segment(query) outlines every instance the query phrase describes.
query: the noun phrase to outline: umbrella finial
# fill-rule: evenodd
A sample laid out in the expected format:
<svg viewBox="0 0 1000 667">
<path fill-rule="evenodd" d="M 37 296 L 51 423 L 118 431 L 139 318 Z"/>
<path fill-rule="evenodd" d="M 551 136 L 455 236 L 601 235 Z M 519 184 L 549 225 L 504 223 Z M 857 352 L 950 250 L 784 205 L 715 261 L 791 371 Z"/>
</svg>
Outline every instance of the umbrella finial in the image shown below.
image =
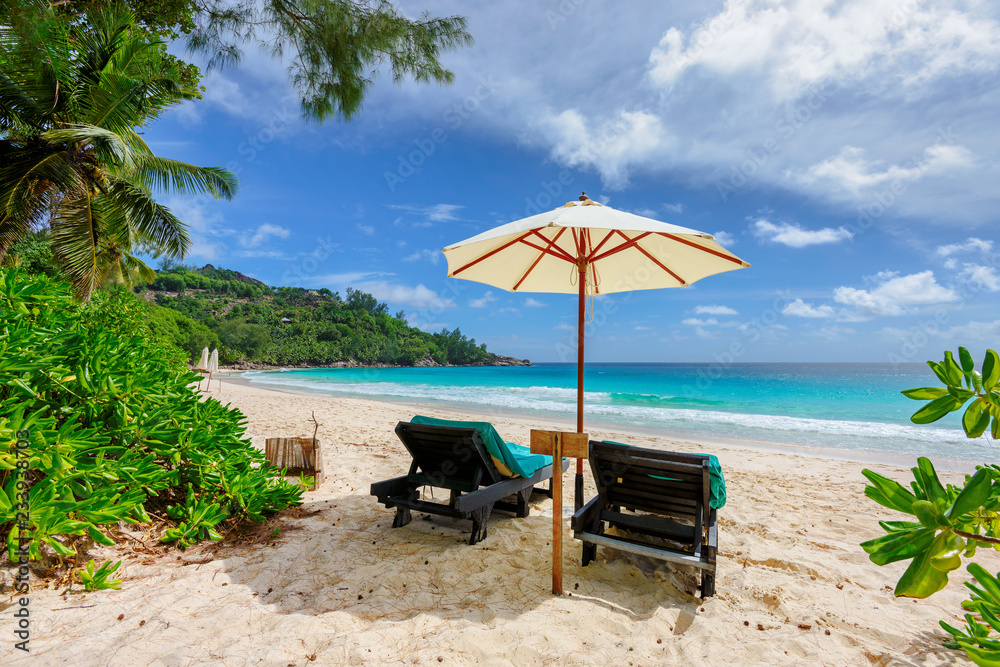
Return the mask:
<svg viewBox="0 0 1000 667">
<path fill-rule="evenodd" d="M 578 199 L 580 200 L 578 201 L 585 201 L 589 199 L 589 197 L 587 197 L 585 191 L 584 191 Z"/>
</svg>

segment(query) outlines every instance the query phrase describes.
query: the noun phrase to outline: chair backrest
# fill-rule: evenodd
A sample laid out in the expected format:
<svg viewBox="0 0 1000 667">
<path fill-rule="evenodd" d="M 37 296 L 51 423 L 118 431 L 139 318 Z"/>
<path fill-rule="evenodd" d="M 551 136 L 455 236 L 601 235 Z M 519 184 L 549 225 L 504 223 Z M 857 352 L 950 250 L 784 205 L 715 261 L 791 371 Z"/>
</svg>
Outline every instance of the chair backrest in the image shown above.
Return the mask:
<svg viewBox="0 0 1000 667">
<path fill-rule="evenodd" d="M 709 524 L 710 505 L 709 459 L 707 455 L 676 453 L 604 442 L 590 441 L 589 460 L 597 488 L 604 501 L 604 506 L 621 506 L 697 522 L 699 511 L 702 515 L 700 523 L 705 526 Z"/>
<path fill-rule="evenodd" d="M 499 482 L 500 476 L 476 429 L 400 422 L 394 430 L 414 459 L 407 480 L 417 484 L 423 484 L 467 492 L 476 490 L 480 486 Z"/>
</svg>

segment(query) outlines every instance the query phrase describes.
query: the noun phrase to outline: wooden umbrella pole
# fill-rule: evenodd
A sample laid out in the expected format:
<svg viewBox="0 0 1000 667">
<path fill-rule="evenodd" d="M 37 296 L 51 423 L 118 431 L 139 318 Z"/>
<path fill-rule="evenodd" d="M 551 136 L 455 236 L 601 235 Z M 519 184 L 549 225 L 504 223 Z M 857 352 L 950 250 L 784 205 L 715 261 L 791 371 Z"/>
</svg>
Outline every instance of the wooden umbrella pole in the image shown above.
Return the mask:
<svg viewBox="0 0 1000 667">
<path fill-rule="evenodd" d="M 576 433 L 583 433 L 584 375 L 584 349 L 585 337 L 584 333 L 585 321 L 586 287 L 587 270 L 588 266 L 585 260 L 581 258 L 578 262 L 579 278 L 578 321 L 578 369 L 577 378 L 578 384 Z M 576 458 L 576 473 L 574 489 L 574 504 L 575 510 L 579 510 L 583 504 L 583 474 L 582 459 Z"/>
</svg>

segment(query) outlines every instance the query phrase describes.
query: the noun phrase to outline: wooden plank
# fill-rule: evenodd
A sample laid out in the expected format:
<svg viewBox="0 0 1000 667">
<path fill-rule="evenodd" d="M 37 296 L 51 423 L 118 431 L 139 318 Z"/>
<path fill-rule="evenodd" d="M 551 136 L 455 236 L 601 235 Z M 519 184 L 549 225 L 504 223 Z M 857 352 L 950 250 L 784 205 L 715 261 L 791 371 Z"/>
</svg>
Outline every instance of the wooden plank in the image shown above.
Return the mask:
<svg viewBox="0 0 1000 667">
<path fill-rule="evenodd" d="M 573 458 L 587 458 L 589 454 L 589 434 L 570 432 L 531 430 L 530 451 L 533 453 L 553 456 L 557 439 L 561 440 L 562 456 Z"/>
<path fill-rule="evenodd" d="M 500 482 L 485 486 L 462 495 L 457 499 L 456 508 L 466 511 L 474 510 L 502 499 L 525 488 L 533 486 L 534 482 L 529 478 L 514 477 L 504 479 Z"/>
<path fill-rule="evenodd" d="M 469 518 L 469 513 L 453 509 L 443 504 L 426 501 L 416 500 L 411 500 L 404 497 L 393 497 L 387 499 L 386 507 L 401 506 L 414 510 L 454 518 Z"/>
<path fill-rule="evenodd" d="M 708 563 L 692 556 L 675 553 L 652 547 L 635 544 L 610 537 L 591 533 L 582 533 L 576 536 L 582 541 L 598 545 L 647 556 L 655 559 L 692 566 L 698 568 L 712 570 L 716 567 L 714 563 Z"/>
<path fill-rule="evenodd" d="M 653 516 L 643 516 L 618 512 L 604 511 L 601 515 L 602 520 L 630 530 L 647 534 L 663 535 L 675 538 L 682 538 L 686 541 L 693 544 L 696 538 L 700 543 L 701 536 L 694 526 L 689 526 L 666 520 L 662 518 Z"/>
</svg>

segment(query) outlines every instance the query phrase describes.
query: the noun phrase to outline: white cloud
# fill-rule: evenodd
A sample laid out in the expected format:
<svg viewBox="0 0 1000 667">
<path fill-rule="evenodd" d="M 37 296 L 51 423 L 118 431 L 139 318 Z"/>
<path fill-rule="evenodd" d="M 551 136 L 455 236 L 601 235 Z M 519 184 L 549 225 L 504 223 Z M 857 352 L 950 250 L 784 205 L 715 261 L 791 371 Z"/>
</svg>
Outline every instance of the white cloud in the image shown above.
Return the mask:
<svg viewBox="0 0 1000 667">
<path fill-rule="evenodd" d="M 577 330 L 577 327 L 565 322 L 563 322 L 554 326 L 553 329 L 574 332 L 574 334 Z"/>
<path fill-rule="evenodd" d="M 302 279 L 304 286 L 309 286 L 335 288 L 351 286 L 355 286 L 360 282 L 384 276 L 394 275 L 386 272 L 345 272 L 343 273 L 328 274 L 306 277 Z"/>
<path fill-rule="evenodd" d="M 533 308 L 543 308 L 549 305 L 528 296 L 523 306 Z"/>
<path fill-rule="evenodd" d="M 283 238 L 288 238 L 291 232 L 287 229 L 280 226 L 265 223 L 258 226 L 250 235 L 244 234 L 240 239 L 240 244 L 247 248 L 253 248 L 260 245 L 272 237 Z"/>
<path fill-rule="evenodd" d="M 637 325 L 634 328 L 635 331 L 647 331 L 652 330 L 652 328 L 647 326 Z"/>
<path fill-rule="evenodd" d="M 828 318 L 834 316 L 835 312 L 834 308 L 828 305 L 824 305 L 817 307 L 805 303 L 802 299 L 798 298 L 786 305 L 781 314 L 790 316 L 810 318 Z"/>
<path fill-rule="evenodd" d="M 464 206 L 442 203 L 428 206 L 412 205 L 402 205 L 390 204 L 388 208 L 406 211 L 413 214 L 424 217 L 423 219 L 414 223 L 413 227 L 429 227 L 436 223 L 443 222 L 450 222 L 462 220 L 455 214 Z M 401 219 L 396 218 L 399 223 Z"/>
<path fill-rule="evenodd" d="M 225 239 L 231 239 L 238 233 L 234 230 L 223 226 L 224 218 L 220 212 L 213 210 L 215 203 L 201 203 L 189 198 L 169 198 L 165 203 L 174 215 L 188 226 L 189 235 L 191 239 L 191 248 L 187 257 L 191 259 L 199 258 L 205 261 L 214 262 L 226 255 L 229 244 Z"/>
<path fill-rule="evenodd" d="M 951 340 L 967 341 L 971 340 L 978 341 L 986 341 L 993 342 L 1000 338 L 1000 320 L 996 320 L 992 322 L 987 322 L 971 321 L 963 325 L 957 325 L 941 332 L 940 337 Z"/>
<path fill-rule="evenodd" d="M 963 270 L 958 274 L 958 279 L 976 286 L 980 286 L 990 292 L 1000 291 L 1000 276 L 994 267 L 971 264 L 965 264 Z"/>
<path fill-rule="evenodd" d="M 283 252 L 270 250 L 241 250 L 233 253 L 235 256 L 249 258 L 259 258 L 282 259 L 289 259 Z"/>
<path fill-rule="evenodd" d="M 359 223 L 354 226 L 363 234 L 366 235 L 373 235 L 375 231 L 375 227 L 371 225 L 367 225 Z"/>
<path fill-rule="evenodd" d="M 593 120 L 587 119 L 579 109 L 568 109 L 562 112 L 543 119 L 543 126 L 554 144 L 551 149 L 552 156 L 562 164 L 575 168 L 593 168 L 599 172 L 605 185 L 614 190 L 622 189 L 629 183 L 629 162 L 640 161 L 670 148 L 675 142 L 658 117 L 645 111 L 620 111 L 612 116 Z"/>
<path fill-rule="evenodd" d="M 514 307 L 505 307 L 500 309 L 494 314 L 499 315 L 507 314 L 518 315 L 520 314 L 520 310 Z"/>
<path fill-rule="evenodd" d="M 705 305 L 703 306 L 697 306 L 694 310 L 694 314 L 721 315 L 737 315 L 738 311 L 727 306 L 717 305 Z"/>
<path fill-rule="evenodd" d="M 958 253 L 979 251 L 985 253 L 992 251 L 993 245 L 993 241 L 980 239 L 975 237 L 970 237 L 964 242 L 940 246 L 935 250 L 939 256 L 945 257 L 949 257 Z"/>
<path fill-rule="evenodd" d="M 846 145 L 838 155 L 811 166 L 797 178 L 803 183 L 811 185 L 816 184 L 826 188 L 834 187 L 855 196 L 878 187 L 895 183 L 896 188 L 902 195 L 904 184 L 915 181 L 928 174 L 941 173 L 973 166 L 975 161 L 972 153 L 965 147 L 936 144 L 925 149 L 922 155 L 908 166 L 892 165 L 883 167 L 883 161 L 869 161 L 864 158 L 864 149 Z"/>
<path fill-rule="evenodd" d="M 843 340 L 856 333 L 854 329 L 838 326 L 840 325 L 830 325 L 808 332 L 807 335 L 821 338 L 828 341 L 836 341 Z"/>
<path fill-rule="evenodd" d="M 835 243 L 853 238 L 853 232 L 843 227 L 837 229 L 825 228 L 818 230 L 807 230 L 796 224 L 790 223 L 773 223 L 765 219 L 757 219 L 751 226 L 754 234 L 760 238 L 770 242 L 779 243 L 795 248 L 801 248 L 813 245 Z"/>
<path fill-rule="evenodd" d="M 419 250 L 403 258 L 402 261 L 407 262 L 413 262 L 421 259 L 425 259 L 429 261 L 434 265 L 437 265 L 443 255 L 440 251 L 436 250 L 425 249 L 423 250 Z"/>
<path fill-rule="evenodd" d="M 471 308 L 485 308 L 490 303 L 497 301 L 497 297 L 493 296 L 493 291 L 487 291 L 481 298 L 469 300 L 468 305 Z"/>
<path fill-rule="evenodd" d="M 669 212 L 675 213 L 679 214 L 683 212 L 685 206 L 681 203 L 663 203 L 663 209 Z"/>
<path fill-rule="evenodd" d="M 834 301 L 855 308 L 859 316 L 864 317 L 887 315 L 901 315 L 910 311 L 913 307 L 952 302 L 959 298 L 956 292 L 937 283 L 932 271 L 928 270 L 920 273 L 900 276 L 892 272 L 882 272 L 875 277 L 878 286 L 870 290 L 858 289 L 846 286 L 839 287 L 834 290 Z"/>
<path fill-rule="evenodd" d="M 884 88 L 915 87 L 959 69 L 981 71 L 992 68 L 981 60 L 998 54 L 995 23 L 964 12 L 950 3 L 900 4 L 891 0 L 856 0 L 827 5 L 805 1 L 727 0 L 724 9 L 687 34 L 670 27 L 650 56 L 650 76 L 656 83 L 667 86 L 678 83 L 683 74 L 702 69 L 726 77 L 743 75 L 765 85 L 775 102 L 794 100 L 811 87 L 829 79 L 844 82 L 870 81 Z"/>
<path fill-rule="evenodd" d="M 712 326 L 720 324 L 715 318 L 711 318 L 704 320 L 697 318 L 684 318 L 681 323 L 685 325 L 698 327 L 705 326 Z"/>
<path fill-rule="evenodd" d="M 721 245 L 728 248 L 729 247 L 736 244 L 736 239 L 731 233 L 724 231 L 718 231 L 713 234 L 715 241 Z"/>
<path fill-rule="evenodd" d="M 393 304 L 419 308 L 439 309 L 455 307 L 454 302 L 439 295 L 422 284 L 414 286 L 395 284 L 383 281 L 361 283 L 357 288 L 370 293 L 378 299 Z"/>
</svg>

